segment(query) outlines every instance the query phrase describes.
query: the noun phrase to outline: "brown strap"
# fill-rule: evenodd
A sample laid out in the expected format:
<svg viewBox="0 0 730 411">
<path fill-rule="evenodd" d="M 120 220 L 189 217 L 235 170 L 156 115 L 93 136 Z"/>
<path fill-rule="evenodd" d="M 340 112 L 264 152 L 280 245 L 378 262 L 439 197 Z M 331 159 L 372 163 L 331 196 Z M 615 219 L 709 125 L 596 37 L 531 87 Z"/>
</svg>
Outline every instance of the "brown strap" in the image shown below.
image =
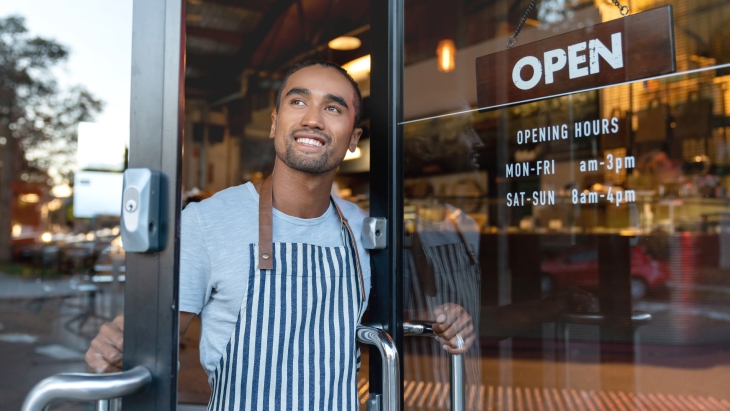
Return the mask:
<svg viewBox="0 0 730 411">
<path fill-rule="evenodd" d="M 332 198 L 331 200 L 334 205 L 337 212 L 342 222 L 346 228 L 353 248 L 355 253 L 356 260 L 359 279 L 363 299 L 366 299 L 366 295 L 364 285 L 364 280 L 362 272 L 358 249 L 357 248 L 357 243 L 354 236 L 348 221 L 338 206 L 336 201 Z"/>
<path fill-rule="evenodd" d="M 261 185 L 259 193 L 259 239 L 258 243 L 259 249 L 259 269 L 273 269 L 273 260 L 274 258 L 272 250 L 273 246 L 273 203 L 272 174 Z M 364 299 L 365 297 L 364 281 L 357 247 L 357 243 L 347 220 L 334 199 L 331 200 L 343 224 L 347 229 L 355 254 L 361 291 Z"/>
<path fill-rule="evenodd" d="M 272 176 L 270 176 L 261 184 L 259 195 L 259 239 L 258 243 L 259 251 L 259 269 L 273 269 L 273 254 L 272 250 L 273 244 L 273 233 L 272 192 Z"/>
</svg>

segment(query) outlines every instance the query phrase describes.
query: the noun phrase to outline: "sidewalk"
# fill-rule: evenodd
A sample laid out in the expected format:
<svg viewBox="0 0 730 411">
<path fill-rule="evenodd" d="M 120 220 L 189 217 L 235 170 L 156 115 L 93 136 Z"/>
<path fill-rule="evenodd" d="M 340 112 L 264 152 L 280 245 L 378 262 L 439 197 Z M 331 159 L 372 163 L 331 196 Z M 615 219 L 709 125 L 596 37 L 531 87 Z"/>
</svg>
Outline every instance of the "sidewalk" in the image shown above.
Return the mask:
<svg viewBox="0 0 730 411">
<path fill-rule="evenodd" d="M 83 356 L 89 340 L 68 330 L 62 326 L 69 319 L 83 310 L 83 303 L 77 281 L 73 279 L 30 279 L 0 273 L 0 361 L 3 365 L 0 369 L 0 403 L 3 410 L 19 410 L 25 396 L 34 385 L 44 378 L 61 372 L 87 372 Z M 64 403 L 52 408 L 67 411 L 84 411 L 93 409 L 92 404 Z"/>
</svg>

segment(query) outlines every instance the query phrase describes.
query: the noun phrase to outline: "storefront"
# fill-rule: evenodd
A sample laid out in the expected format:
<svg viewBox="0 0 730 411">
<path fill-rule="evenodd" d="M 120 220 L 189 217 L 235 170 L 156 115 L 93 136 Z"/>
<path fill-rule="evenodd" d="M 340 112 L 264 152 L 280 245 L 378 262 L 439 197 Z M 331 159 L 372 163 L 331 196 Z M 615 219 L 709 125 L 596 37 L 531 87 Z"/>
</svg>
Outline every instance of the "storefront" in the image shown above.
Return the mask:
<svg viewBox="0 0 730 411">
<path fill-rule="evenodd" d="M 387 245 L 371 252 L 373 284 L 367 322 L 379 324 L 393 339 L 401 359 L 400 409 L 423 410 L 451 409 L 450 357 L 434 339 L 409 337 L 403 322 L 431 319 L 434 308 L 450 303 L 463 306 L 471 315 L 479 337 L 463 358 L 463 410 L 730 410 L 730 167 L 730 3 L 724 0 L 629 1 L 585 0 L 500 1 L 488 0 L 376 0 L 347 8 L 335 1 L 275 1 L 261 9 L 257 27 L 234 41 L 216 21 L 236 20 L 226 30 L 242 30 L 247 15 L 231 1 L 187 0 L 187 10 L 175 1 L 135 1 L 133 70 L 130 167 L 151 168 L 169 176 L 167 248 L 156 254 L 127 253 L 125 303 L 125 369 L 145 364 L 156 382 L 151 390 L 125 399 L 125 408 L 169 410 L 177 403 L 177 283 L 180 204 L 269 174 L 274 154 L 267 140 L 273 101 L 284 67 L 315 56 L 347 63 L 365 98 L 364 136 L 357 154 L 343 163 L 334 190 L 388 223 L 383 226 Z M 363 409 L 374 394 L 387 394 L 375 348 L 365 358 L 358 385 Z M 325 47 L 327 34 L 359 38 L 363 47 L 343 52 Z M 651 23 L 622 23 L 622 37 L 602 30 L 603 24 L 664 12 Z M 349 16 L 336 31 L 316 30 L 329 24 L 328 13 Z M 285 29 L 308 15 L 314 22 L 294 34 Z M 184 394 L 182 378 L 180 397 L 203 403 L 208 392 Z M 310 46 L 285 49 L 275 44 L 299 41 L 302 35 Z M 215 13 L 212 5 L 235 8 L 241 15 Z M 214 65 L 238 64 L 242 70 L 222 71 Z"/>
</svg>

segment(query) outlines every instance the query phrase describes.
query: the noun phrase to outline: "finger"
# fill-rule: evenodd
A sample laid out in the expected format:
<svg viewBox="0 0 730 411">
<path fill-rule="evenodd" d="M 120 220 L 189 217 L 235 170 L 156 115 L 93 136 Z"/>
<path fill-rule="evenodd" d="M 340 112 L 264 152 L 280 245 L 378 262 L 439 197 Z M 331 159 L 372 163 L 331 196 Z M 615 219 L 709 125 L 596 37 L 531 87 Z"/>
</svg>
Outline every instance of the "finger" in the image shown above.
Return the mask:
<svg viewBox="0 0 730 411">
<path fill-rule="evenodd" d="M 468 323 L 465 327 L 461 329 L 452 336 L 450 338 L 442 336 L 442 341 L 447 345 L 453 348 L 459 348 L 459 337 L 461 337 L 461 344 L 469 337 L 474 334 L 474 328 L 472 323 Z"/>
<path fill-rule="evenodd" d="M 117 367 L 121 368 L 122 364 L 123 353 L 118 349 L 106 340 L 102 338 L 96 337 L 92 342 L 90 350 L 93 350 L 100 359 L 99 360 Z"/>
<path fill-rule="evenodd" d="M 124 315 L 120 315 L 118 316 L 111 322 L 115 325 L 122 331 L 124 330 Z"/>
<path fill-rule="evenodd" d="M 437 330 L 435 326 L 433 331 L 446 340 L 450 340 L 472 323 L 472 319 L 470 315 L 465 311 L 461 310 L 461 315 L 449 326 L 442 330 Z"/>
<path fill-rule="evenodd" d="M 440 333 L 449 328 L 460 316 L 464 311 L 462 307 L 456 304 L 448 303 L 434 309 L 434 313 L 436 316 L 436 323 L 432 326 L 435 333 Z"/>
<path fill-rule="evenodd" d="M 123 330 L 114 322 L 110 323 L 104 323 L 101 328 L 99 334 L 96 338 L 101 338 L 121 351 L 123 350 Z"/>
<path fill-rule="evenodd" d="M 121 363 L 117 364 L 113 364 L 108 362 L 100 352 L 94 347 L 90 347 L 85 356 L 85 360 L 87 364 L 89 371 L 96 373 L 103 373 L 116 372 L 121 371 Z"/>
<path fill-rule="evenodd" d="M 443 306 L 440 306 L 435 308 L 433 313 L 436 323 L 441 323 L 446 320 L 446 313 L 443 308 Z"/>
<path fill-rule="evenodd" d="M 468 338 L 465 339 L 464 344 L 461 348 L 461 349 L 454 348 L 444 344 L 442 348 L 450 354 L 456 355 L 463 354 L 469 350 L 469 349 L 473 344 L 475 340 L 476 339 L 474 335 L 473 335 Z"/>
</svg>

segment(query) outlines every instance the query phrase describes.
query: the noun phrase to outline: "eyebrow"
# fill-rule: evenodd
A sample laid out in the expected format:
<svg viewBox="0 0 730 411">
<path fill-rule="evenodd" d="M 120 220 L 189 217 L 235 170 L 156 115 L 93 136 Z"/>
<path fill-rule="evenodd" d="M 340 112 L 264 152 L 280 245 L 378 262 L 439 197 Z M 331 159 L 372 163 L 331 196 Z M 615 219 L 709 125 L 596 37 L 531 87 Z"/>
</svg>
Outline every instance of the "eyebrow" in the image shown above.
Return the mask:
<svg viewBox="0 0 730 411">
<path fill-rule="evenodd" d="M 327 94 L 325 97 L 327 100 L 332 101 L 341 105 L 347 109 L 349 110 L 349 107 L 345 100 L 341 97 L 336 95 L 331 94 Z"/>
<path fill-rule="evenodd" d="M 293 87 L 295 88 L 290 89 L 285 96 L 286 97 L 296 94 L 309 96 L 311 94 L 309 90 L 305 88 Z"/>
<path fill-rule="evenodd" d="M 349 110 L 349 107 L 345 99 L 339 96 L 332 94 L 326 94 L 325 97 L 326 100 L 334 102 L 341 105 Z M 286 93 L 285 97 L 292 95 L 303 95 L 308 96 L 312 94 L 307 88 L 294 87 Z"/>
</svg>

